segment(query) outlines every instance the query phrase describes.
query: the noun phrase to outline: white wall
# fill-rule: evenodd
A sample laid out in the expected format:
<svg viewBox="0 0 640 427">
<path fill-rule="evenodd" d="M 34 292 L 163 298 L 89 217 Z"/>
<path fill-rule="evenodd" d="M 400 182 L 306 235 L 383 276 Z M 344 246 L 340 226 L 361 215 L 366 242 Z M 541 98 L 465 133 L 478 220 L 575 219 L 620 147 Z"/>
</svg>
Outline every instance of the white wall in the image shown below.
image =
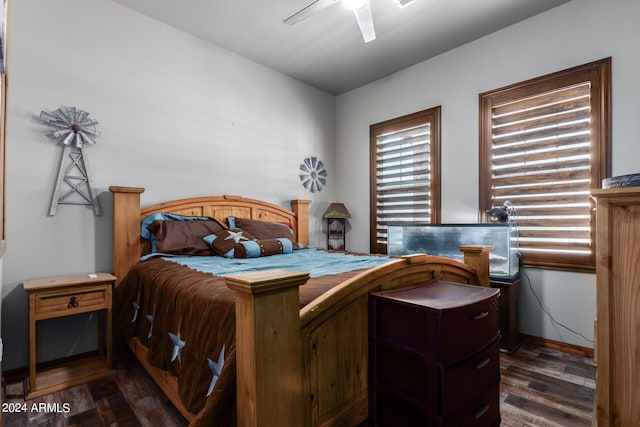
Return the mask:
<svg viewBox="0 0 640 427">
<path fill-rule="evenodd" d="M 143 205 L 176 198 L 204 195 L 235 194 L 267 200 L 287 207 L 289 198 L 312 199 L 311 244 L 323 245 L 321 215 L 335 196 L 335 97 L 145 17 L 108 0 L 13 0 L 10 8 L 9 87 L 7 165 L 7 249 L 4 261 L 2 322 L 5 347 L 4 370 L 25 366 L 28 360 L 27 299 L 22 287 L 23 279 L 111 270 L 110 185 L 144 186 Z M 86 151 L 105 214 L 97 218 L 87 206 L 60 205 L 54 217 L 47 216 L 62 146 L 46 136 L 50 129 L 38 119 L 41 110 L 52 111 L 61 106 L 74 106 L 91 113 L 100 123 L 101 136 Z M 39 361 L 95 349 L 94 319 L 87 315 L 77 318 L 45 322 L 39 332 Z M 298 166 L 305 157 L 314 155 L 326 162 L 329 175 L 328 185 L 322 193 L 310 194 L 298 181 Z"/>
<path fill-rule="evenodd" d="M 561 6 L 363 87 L 337 97 L 337 156 L 339 181 L 351 183 L 340 187 L 338 197 L 347 202 L 352 215 L 348 249 L 366 252 L 369 248 L 369 207 L 368 191 L 362 190 L 369 187 L 369 125 L 378 122 L 438 105 L 442 105 L 442 223 L 476 222 L 478 215 L 478 121 L 478 95 L 483 92 L 521 81 L 611 56 L 613 72 L 613 175 L 639 172 L 639 149 L 637 144 L 635 127 L 640 116 L 640 84 L 637 76 L 640 65 L 637 43 L 640 38 L 640 2 L 628 0 L 575 0 Z M 520 296 L 520 331 L 527 334 L 592 347 L 595 306 L 595 275 L 537 270 L 528 270 L 531 286 L 524 278 Z M 541 309 L 530 289 L 534 289 L 546 307 L 558 321 L 585 335 L 588 340 L 554 325 Z"/>
</svg>

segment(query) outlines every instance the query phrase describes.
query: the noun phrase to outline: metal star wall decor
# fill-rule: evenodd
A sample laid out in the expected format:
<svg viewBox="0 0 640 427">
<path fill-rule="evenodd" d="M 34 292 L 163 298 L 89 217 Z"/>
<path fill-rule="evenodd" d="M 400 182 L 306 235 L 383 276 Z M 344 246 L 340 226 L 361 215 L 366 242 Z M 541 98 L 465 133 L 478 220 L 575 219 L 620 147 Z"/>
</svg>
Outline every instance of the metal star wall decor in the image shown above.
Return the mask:
<svg viewBox="0 0 640 427">
<path fill-rule="evenodd" d="M 41 111 L 40 118 L 52 127 L 52 136 L 63 144 L 64 148 L 60 163 L 58 175 L 48 215 L 55 215 L 58 204 L 92 205 L 96 215 L 101 215 L 101 210 L 97 197 L 93 190 L 93 185 L 84 149 L 85 145 L 93 145 L 98 134 L 96 127 L 97 121 L 89 117 L 89 113 L 72 107 L 67 108 L 59 108 L 52 112 Z"/>
<path fill-rule="evenodd" d="M 316 157 L 307 157 L 300 165 L 300 171 L 299 177 L 303 187 L 313 193 L 320 192 L 326 184 L 326 180 L 327 174 L 324 163 Z"/>
</svg>

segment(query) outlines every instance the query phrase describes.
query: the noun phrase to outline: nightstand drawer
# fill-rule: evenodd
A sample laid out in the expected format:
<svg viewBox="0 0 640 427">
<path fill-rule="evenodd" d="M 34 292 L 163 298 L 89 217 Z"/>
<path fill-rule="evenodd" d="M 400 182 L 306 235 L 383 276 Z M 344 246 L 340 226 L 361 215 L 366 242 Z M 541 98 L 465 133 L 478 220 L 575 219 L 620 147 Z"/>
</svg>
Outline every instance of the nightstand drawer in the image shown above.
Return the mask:
<svg viewBox="0 0 640 427">
<path fill-rule="evenodd" d="M 440 369 L 441 405 L 441 415 L 445 418 L 450 418 L 454 416 L 471 403 L 486 395 L 486 391 L 491 389 L 500 381 L 499 348 L 499 341 L 497 337 L 492 345 L 480 353 L 467 359 L 463 362 L 448 368 Z"/>
<path fill-rule="evenodd" d="M 482 397 L 467 407 L 460 410 L 455 418 L 441 420 L 441 425 L 447 427 L 471 426 L 476 427 L 496 427 L 500 426 L 500 408 L 499 404 L 500 394 L 500 387 L 497 383 L 494 388 L 489 391 Z"/>
<path fill-rule="evenodd" d="M 485 347 L 499 336 L 499 301 L 497 295 L 481 302 L 463 307 L 444 311 L 441 318 L 441 337 L 440 360 L 446 365 L 458 362 L 476 349 Z"/>
<path fill-rule="evenodd" d="M 45 317 L 49 314 L 64 312 L 75 312 L 79 313 L 101 309 L 107 307 L 110 300 L 110 286 L 105 285 L 97 287 L 72 289 L 66 289 L 62 292 L 41 293 L 34 296 L 34 315 L 39 318 Z"/>
</svg>

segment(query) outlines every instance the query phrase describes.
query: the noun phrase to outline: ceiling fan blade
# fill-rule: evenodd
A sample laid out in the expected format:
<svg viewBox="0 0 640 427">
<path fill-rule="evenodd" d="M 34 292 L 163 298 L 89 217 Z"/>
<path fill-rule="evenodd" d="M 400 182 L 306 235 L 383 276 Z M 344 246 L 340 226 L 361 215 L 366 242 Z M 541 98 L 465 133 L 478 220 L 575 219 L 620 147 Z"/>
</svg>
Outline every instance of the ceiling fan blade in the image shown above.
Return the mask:
<svg viewBox="0 0 640 427">
<path fill-rule="evenodd" d="M 293 25 L 309 17 L 319 11 L 327 8 L 331 6 L 340 2 L 342 0 L 317 0 L 310 4 L 301 10 L 289 17 L 282 22 L 284 22 L 290 25 Z"/>
<path fill-rule="evenodd" d="M 368 0 L 365 5 L 359 9 L 354 10 L 354 12 L 356 19 L 364 40 L 366 44 L 367 43 L 376 39 L 376 37 L 372 15 L 370 7 L 370 3 Z"/>
</svg>

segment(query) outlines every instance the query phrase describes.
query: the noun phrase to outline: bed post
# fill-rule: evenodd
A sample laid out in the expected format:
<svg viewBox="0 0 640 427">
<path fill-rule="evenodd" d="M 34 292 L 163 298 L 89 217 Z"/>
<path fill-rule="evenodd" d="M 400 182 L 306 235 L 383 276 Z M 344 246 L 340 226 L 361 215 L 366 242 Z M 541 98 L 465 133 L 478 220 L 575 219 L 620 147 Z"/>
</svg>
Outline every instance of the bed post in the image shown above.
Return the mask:
<svg viewBox="0 0 640 427">
<path fill-rule="evenodd" d="M 237 377 L 237 422 L 239 427 L 282 426 L 303 426 L 302 373 L 302 346 L 300 330 L 299 297 L 299 286 L 305 284 L 309 277 L 307 273 L 285 270 L 270 270 L 225 277 L 227 286 L 236 291 L 236 343 Z"/>
<path fill-rule="evenodd" d="M 116 278 L 116 288 L 131 268 L 139 259 L 141 253 L 140 232 L 140 194 L 144 192 L 144 188 L 110 186 L 109 190 L 113 195 L 113 205 L 112 256 L 112 271 Z"/>
<path fill-rule="evenodd" d="M 297 241 L 305 245 L 305 246 L 309 244 L 309 206 L 311 202 L 310 200 L 304 200 L 296 199 L 291 201 L 292 211 L 296 214 L 297 224 L 295 228 L 297 231 L 297 235 L 296 237 Z"/>
<path fill-rule="evenodd" d="M 468 245 L 464 246 L 460 246 L 458 249 L 464 253 L 464 263 L 475 269 L 480 285 L 486 287 L 490 287 L 489 268 L 489 253 L 493 250 L 494 246 L 483 246 Z"/>
</svg>

